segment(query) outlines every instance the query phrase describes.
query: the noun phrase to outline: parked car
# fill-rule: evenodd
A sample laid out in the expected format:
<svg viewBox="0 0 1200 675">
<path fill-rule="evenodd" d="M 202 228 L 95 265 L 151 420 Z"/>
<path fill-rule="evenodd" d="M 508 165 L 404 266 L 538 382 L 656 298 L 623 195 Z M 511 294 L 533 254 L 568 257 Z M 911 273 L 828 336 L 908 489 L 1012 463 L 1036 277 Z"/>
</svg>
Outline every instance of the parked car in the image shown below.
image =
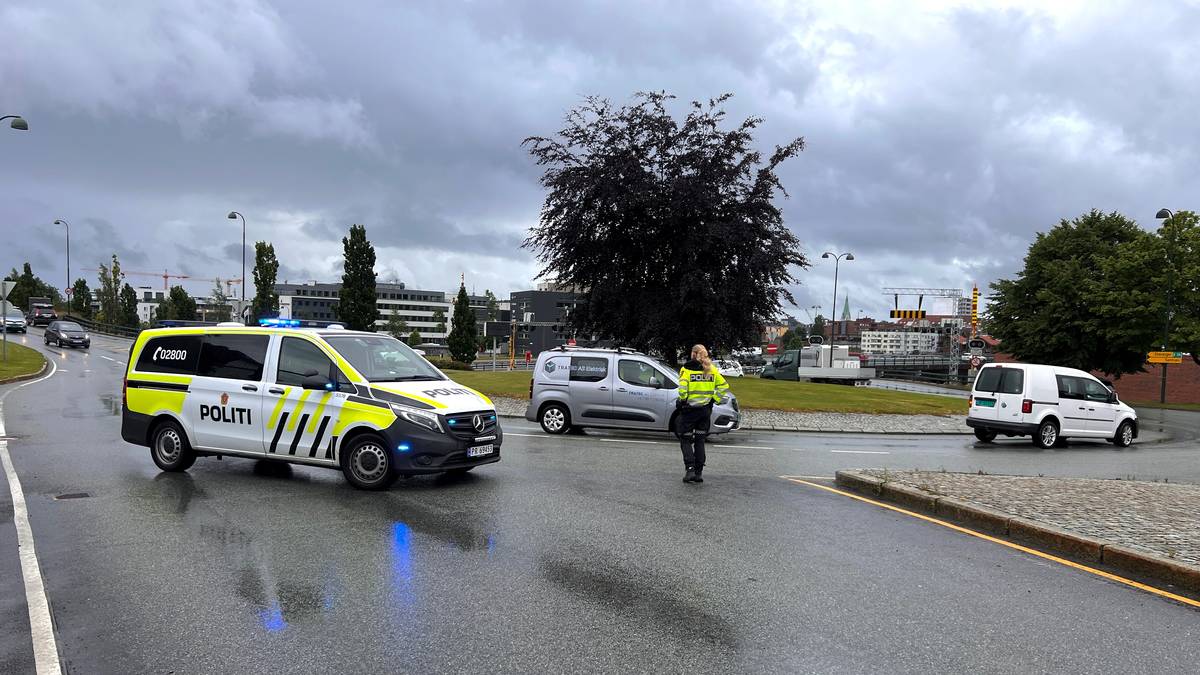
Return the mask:
<svg viewBox="0 0 1200 675">
<path fill-rule="evenodd" d="M 27 323 L 25 318 L 19 310 L 9 310 L 4 319 L 4 330 L 7 332 L 12 332 L 27 333 Z"/>
<path fill-rule="evenodd" d="M 1034 444 L 1042 448 L 1053 447 L 1064 439 L 1073 437 L 1106 439 L 1120 447 L 1128 447 L 1138 435 L 1138 418 L 1135 410 L 1120 401 L 1115 392 L 1089 373 L 1073 369 L 1046 365 L 1006 363 L 985 365 L 977 375 L 969 401 L 969 410 L 966 422 L 981 442 L 991 442 L 999 434 L 1010 436 L 1030 436 Z"/>
<path fill-rule="evenodd" d="M 58 319 L 57 315 L 53 307 L 49 305 L 34 305 L 27 317 L 27 321 L 28 325 L 37 326 L 47 326 L 52 322 Z"/>
<path fill-rule="evenodd" d="M 676 426 L 677 375 L 674 368 L 645 354 L 624 349 L 609 349 L 562 347 L 539 353 L 530 385 L 530 400 L 525 416 L 526 420 L 539 422 L 546 433 L 561 434 L 573 429 L 593 427 L 674 431 Z M 726 433 L 740 427 L 740 412 L 736 397 L 730 392 L 725 399 L 713 407 L 710 434 Z"/>
<path fill-rule="evenodd" d="M 44 333 L 44 342 L 47 346 L 52 345 L 60 347 L 70 346 L 75 347 L 90 348 L 90 336 L 83 327 L 77 323 L 69 321 L 53 321 L 47 327 Z"/>
<path fill-rule="evenodd" d="M 719 360 L 715 362 L 721 375 L 725 377 L 742 377 L 744 373 L 742 365 L 736 360 L 728 359 L 730 360 Z"/>
</svg>

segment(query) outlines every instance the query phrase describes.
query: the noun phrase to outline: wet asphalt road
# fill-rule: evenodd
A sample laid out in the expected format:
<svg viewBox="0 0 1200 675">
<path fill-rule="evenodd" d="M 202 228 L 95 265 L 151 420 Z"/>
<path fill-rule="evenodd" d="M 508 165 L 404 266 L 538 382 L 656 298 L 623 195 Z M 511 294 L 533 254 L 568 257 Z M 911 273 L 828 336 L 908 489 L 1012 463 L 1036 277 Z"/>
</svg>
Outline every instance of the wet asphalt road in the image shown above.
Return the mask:
<svg viewBox="0 0 1200 675">
<path fill-rule="evenodd" d="M 1039 452 L 1026 442 L 978 446 L 966 437 L 820 436 L 779 433 L 732 434 L 711 452 L 705 485 L 683 485 L 677 447 L 658 436 L 619 434 L 547 437 L 522 420 L 507 420 L 503 461 L 461 479 L 413 478 L 382 494 L 355 492 L 333 471 L 242 460 L 201 459 L 187 474 L 159 474 L 145 449 L 124 444 L 119 437 L 120 381 L 127 343 L 96 337 L 90 354 L 47 349 L 60 369 L 51 379 L 15 391 L 3 402 L 11 455 L 24 488 L 64 665 L 72 672 L 240 672 L 517 671 L 1032 672 L 1193 672 L 1200 655 L 1200 613 L 1157 597 L 820 490 L 783 481 L 781 475 L 829 476 L 837 467 L 886 466 L 1200 481 L 1189 417 L 1166 415 L 1162 426 L 1182 440 L 1138 445 L 1123 451 L 1092 443 Z M 0 489 L 0 673 L 31 671 L 32 657 L 9 495 Z M 88 497 L 58 500 L 54 496 L 82 492 Z"/>
</svg>

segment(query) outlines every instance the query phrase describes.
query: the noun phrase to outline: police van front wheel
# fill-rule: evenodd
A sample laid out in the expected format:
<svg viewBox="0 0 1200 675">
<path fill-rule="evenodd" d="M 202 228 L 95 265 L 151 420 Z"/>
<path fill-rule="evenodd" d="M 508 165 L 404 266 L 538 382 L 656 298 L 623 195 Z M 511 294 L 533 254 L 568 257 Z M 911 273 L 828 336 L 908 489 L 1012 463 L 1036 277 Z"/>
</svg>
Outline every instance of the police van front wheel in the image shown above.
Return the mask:
<svg viewBox="0 0 1200 675">
<path fill-rule="evenodd" d="M 340 453 L 342 470 L 347 480 L 355 487 L 366 490 L 382 490 L 393 484 L 397 477 L 394 463 L 385 443 L 373 435 L 364 435 L 353 439 Z"/>
<path fill-rule="evenodd" d="M 194 462 L 196 457 L 188 442 L 186 435 L 177 423 L 168 420 L 161 423 L 154 430 L 151 441 L 151 453 L 153 461 L 162 471 L 171 472 L 181 472 L 187 470 Z"/>
</svg>

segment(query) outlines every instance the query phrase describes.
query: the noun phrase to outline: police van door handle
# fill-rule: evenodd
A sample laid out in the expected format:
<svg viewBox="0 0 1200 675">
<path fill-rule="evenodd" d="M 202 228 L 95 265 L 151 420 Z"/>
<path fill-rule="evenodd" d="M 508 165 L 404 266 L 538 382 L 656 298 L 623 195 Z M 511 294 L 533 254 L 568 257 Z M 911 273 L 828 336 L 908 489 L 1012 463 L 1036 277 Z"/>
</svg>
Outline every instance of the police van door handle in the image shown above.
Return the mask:
<svg viewBox="0 0 1200 675">
<path fill-rule="evenodd" d="M 275 387 L 268 388 L 269 393 L 280 395 L 285 394 L 284 389 Z"/>
<path fill-rule="evenodd" d="M 245 391 L 251 392 L 255 392 L 259 389 L 256 385 L 250 384 L 246 384 L 241 387 Z"/>
</svg>

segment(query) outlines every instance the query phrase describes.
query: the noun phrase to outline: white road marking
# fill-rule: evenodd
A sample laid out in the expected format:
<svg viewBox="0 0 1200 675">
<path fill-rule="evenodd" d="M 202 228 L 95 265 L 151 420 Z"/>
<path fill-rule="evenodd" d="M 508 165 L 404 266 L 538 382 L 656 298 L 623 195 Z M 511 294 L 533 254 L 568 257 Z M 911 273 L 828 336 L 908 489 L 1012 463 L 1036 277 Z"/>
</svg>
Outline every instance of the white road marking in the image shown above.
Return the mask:
<svg viewBox="0 0 1200 675">
<path fill-rule="evenodd" d="M 885 451 L 869 451 L 847 450 L 831 450 L 830 453 L 853 454 L 864 454 L 887 455 L 892 453 Z"/>
<path fill-rule="evenodd" d="M 657 441 L 634 440 L 628 439 L 614 439 L 603 438 L 597 439 L 601 442 L 620 443 L 651 444 L 665 444 L 665 442 Z"/>
<path fill-rule="evenodd" d="M 101 355 L 97 355 L 101 358 L 111 361 L 114 361 L 115 363 L 115 359 L 112 358 L 107 356 Z"/>
<path fill-rule="evenodd" d="M 715 448 L 728 448 L 749 449 L 753 449 L 774 450 L 777 448 L 766 446 L 736 445 L 717 443 L 709 443 L 708 447 Z"/>
<path fill-rule="evenodd" d="M 34 546 L 34 541 L 23 491 L 8 450 L 3 419 L 3 399 L 10 391 L 45 380 L 55 374 L 57 369 L 53 361 L 48 361 L 51 369 L 47 375 L 19 385 L 0 396 L 0 462 L 7 477 L 13 504 L 13 520 L 17 530 L 18 551 L 25 588 L 35 660 L 35 670 L 38 675 L 53 675 L 62 673 L 48 601 Z"/>
<path fill-rule="evenodd" d="M 542 437 L 549 436 L 546 434 L 527 434 L 508 432 L 503 433 L 505 436 L 528 437 Z"/>
</svg>

